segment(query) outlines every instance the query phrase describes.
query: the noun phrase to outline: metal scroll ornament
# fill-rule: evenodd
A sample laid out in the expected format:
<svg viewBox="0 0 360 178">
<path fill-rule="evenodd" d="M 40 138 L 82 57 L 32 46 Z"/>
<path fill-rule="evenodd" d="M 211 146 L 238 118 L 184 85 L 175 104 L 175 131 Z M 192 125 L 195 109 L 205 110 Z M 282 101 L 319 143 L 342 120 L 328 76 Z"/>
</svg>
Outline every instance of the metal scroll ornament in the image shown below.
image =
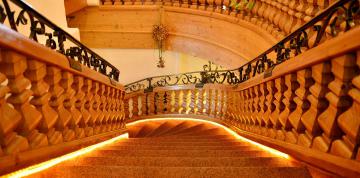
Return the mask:
<svg viewBox="0 0 360 178">
<path fill-rule="evenodd" d="M 167 39 L 168 35 L 169 35 L 168 30 L 164 25 L 160 24 L 158 25 L 154 25 L 153 28 L 153 34 L 152 32 L 153 38 L 157 43 L 159 51 L 159 61 L 157 65 L 158 68 L 164 68 L 165 66 L 165 62 L 162 55 L 163 51 L 163 42 Z"/>
</svg>

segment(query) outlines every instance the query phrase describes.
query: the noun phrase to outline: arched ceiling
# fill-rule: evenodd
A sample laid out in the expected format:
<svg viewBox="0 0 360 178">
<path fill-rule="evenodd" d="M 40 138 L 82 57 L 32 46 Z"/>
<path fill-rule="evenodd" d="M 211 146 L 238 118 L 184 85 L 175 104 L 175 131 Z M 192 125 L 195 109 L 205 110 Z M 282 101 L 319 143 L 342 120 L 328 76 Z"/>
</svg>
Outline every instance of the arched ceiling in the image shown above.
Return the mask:
<svg viewBox="0 0 360 178">
<path fill-rule="evenodd" d="M 258 55 L 270 47 L 277 41 L 282 38 L 305 22 L 312 18 L 318 11 L 327 6 L 329 2 L 326 0 L 319 3 L 315 0 L 311 3 L 308 1 L 284 1 L 280 0 L 274 1 L 262 0 L 256 1 L 253 9 L 249 12 L 243 11 L 229 11 L 229 0 L 224 0 L 220 2 L 200 1 L 196 4 L 176 1 L 149 1 L 145 0 L 144 2 L 138 1 L 103 0 L 100 6 L 86 7 L 68 16 L 68 23 L 70 27 L 76 27 L 80 29 L 81 41 L 90 47 L 97 48 L 156 48 L 156 44 L 152 38 L 152 31 L 153 25 L 161 23 L 168 27 L 170 36 L 166 41 L 166 50 L 176 51 L 198 56 L 212 61 L 228 68 L 232 68 L 240 66 Z"/>
</svg>

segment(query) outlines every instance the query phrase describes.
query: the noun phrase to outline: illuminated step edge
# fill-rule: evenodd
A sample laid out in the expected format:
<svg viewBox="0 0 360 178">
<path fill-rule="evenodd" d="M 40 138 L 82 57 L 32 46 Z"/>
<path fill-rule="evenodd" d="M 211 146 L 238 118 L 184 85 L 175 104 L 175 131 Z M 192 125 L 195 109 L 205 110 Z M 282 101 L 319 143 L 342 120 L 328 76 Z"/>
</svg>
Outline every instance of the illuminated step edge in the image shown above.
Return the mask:
<svg viewBox="0 0 360 178">
<path fill-rule="evenodd" d="M 260 148 L 265 151 L 282 158 L 290 159 L 290 157 L 289 155 L 274 149 L 261 144 L 246 138 L 239 135 L 234 131 L 225 126 L 215 122 L 211 121 L 198 119 L 184 118 L 156 118 L 154 119 L 147 119 L 135 121 L 130 123 L 126 124 L 126 126 L 130 126 L 149 121 L 167 121 L 171 120 L 186 121 L 192 121 L 208 123 L 222 128 L 227 131 L 230 135 L 232 135 L 237 139 L 250 143 Z"/>
<path fill-rule="evenodd" d="M 0 177 L 9 178 L 17 178 L 31 175 L 32 174 L 42 171 L 58 164 L 62 162 L 82 155 L 92 151 L 96 149 L 112 143 L 118 141 L 122 139 L 128 139 L 128 133 L 124 133 L 126 134 L 123 134 L 105 141 L 86 147 L 76 151 L 70 153 L 50 160 L 19 170 Z"/>
</svg>

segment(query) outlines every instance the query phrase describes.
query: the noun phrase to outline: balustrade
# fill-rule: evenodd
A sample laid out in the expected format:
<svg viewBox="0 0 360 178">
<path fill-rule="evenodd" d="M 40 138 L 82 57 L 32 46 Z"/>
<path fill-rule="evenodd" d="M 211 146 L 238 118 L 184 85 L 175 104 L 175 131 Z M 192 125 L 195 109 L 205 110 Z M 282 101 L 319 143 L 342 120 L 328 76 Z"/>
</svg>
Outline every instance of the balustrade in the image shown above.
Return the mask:
<svg viewBox="0 0 360 178">
<path fill-rule="evenodd" d="M 27 38 L 5 26 L 0 24 L 0 133 L 0 165 L 0 172 L 4 173 L 23 166 L 59 155 L 108 138 L 124 132 L 124 105 L 123 101 L 124 89 L 121 85 L 109 78 L 85 66 L 78 64 L 77 71 L 70 66 L 77 63 L 66 57 Z"/>
<path fill-rule="evenodd" d="M 172 110 L 168 113 L 158 112 L 153 115 L 144 113 L 135 117 L 134 111 L 129 111 L 126 117 L 129 121 L 152 117 L 190 117 L 210 119 L 214 119 L 232 128 L 237 128 L 240 134 L 277 148 L 290 152 L 295 157 L 335 173 L 346 176 L 351 176 L 359 174 L 359 150 L 360 120 L 355 112 L 359 112 L 360 58 L 359 28 L 355 28 L 308 51 L 276 66 L 270 74 L 264 73 L 236 85 L 225 85 L 221 83 L 211 82 L 200 85 L 194 82 L 183 85 L 153 85 L 152 90 L 139 90 L 129 93 L 126 97 L 131 99 L 153 95 L 158 95 L 162 99 L 152 102 L 138 105 L 141 109 L 146 107 L 153 108 L 163 108 L 166 104 Z M 164 100 L 164 93 L 170 93 L 171 97 Z M 131 105 L 130 101 L 124 104 Z"/>
<path fill-rule="evenodd" d="M 184 8 L 195 9 L 219 13 L 219 14 L 228 15 L 238 19 L 247 21 L 260 26 L 275 37 L 281 39 L 297 29 L 306 22 L 310 21 L 313 18 L 321 11 L 327 8 L 333 2 L 332 0 L 318 1 L 313 0 L 309 1 L 305 0 L 290 1 L 276 0 L 275 1 L 261 0 L 237 1 L 241 6 L 235 7 L 237 5 L 228 0 L 165 0 L 163 1 L 156 1 L 155 4 L 158 5 L 171 6 Z M 155 3 L 150 0 L 143 1 L 139 0 L 132 1 L 128 0 L 123 0 L 124 4 L 119 0 L 102 0 L 101 5 L 111 6 L 112 5 L 120 5 L 124 6 L 131 5 L 152 5 Z M 250 5 L 246 4 L 247 1 Z"/>
</svg>

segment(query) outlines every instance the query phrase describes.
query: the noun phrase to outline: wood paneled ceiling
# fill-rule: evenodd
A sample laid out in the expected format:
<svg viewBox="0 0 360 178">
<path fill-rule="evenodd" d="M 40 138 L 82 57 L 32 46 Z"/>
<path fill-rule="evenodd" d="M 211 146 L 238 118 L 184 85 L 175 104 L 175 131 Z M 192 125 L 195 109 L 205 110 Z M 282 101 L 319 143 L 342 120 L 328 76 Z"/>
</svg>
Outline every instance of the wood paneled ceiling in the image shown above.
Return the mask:
<svg viewBox="0 0 360 178">
<path fill-rule="evenodd" d="M 90 47 L 95 48 L 143 48 L 148 49 L 157 47 L 152 37 L 152 29 L 153 25 L 161 23 L 165 24 L 168 28 L 170 33 L 169 37 L 166 41 L 166 50 L 176 51 L 208 59 L 226 67 L 231 68 L 237 67 L 252 59 L 273 45 L 277 40 L 273 35 L 260 26 L 232 16 L 203 10 L 170 6 L 147 5 L 108 6 L 87 7 L 68 16 L 68 21 L 69 27 L 76 27 L 80 29 L 81 41 Z"/>
</svg>

